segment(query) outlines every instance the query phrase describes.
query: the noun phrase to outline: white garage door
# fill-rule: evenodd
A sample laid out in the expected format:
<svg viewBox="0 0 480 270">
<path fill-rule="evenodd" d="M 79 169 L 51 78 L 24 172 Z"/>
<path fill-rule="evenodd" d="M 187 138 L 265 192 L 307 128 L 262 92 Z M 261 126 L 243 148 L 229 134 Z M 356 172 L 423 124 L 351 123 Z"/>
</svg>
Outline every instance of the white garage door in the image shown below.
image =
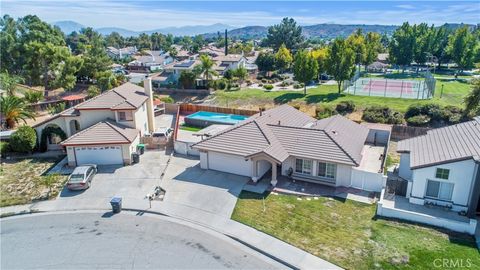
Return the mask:
<svg viewBox="0 0 480 270">
<path fill-rule="evenodd" d="M 214 170 L 245 176 L 251 176 L 251 160 L 246 161 L 243 157 L 239 156 L 220 153 L 214 152 L 208 152 L 208 168 Z"/>
<path fill-rule="evenodd" d="M 95 147 L 75 147 L 75 153 L 77 165 L 86 164 L 109 165 L 123 164 L 122 151 L 120 146 L 97 146 Z"/>
</svg>

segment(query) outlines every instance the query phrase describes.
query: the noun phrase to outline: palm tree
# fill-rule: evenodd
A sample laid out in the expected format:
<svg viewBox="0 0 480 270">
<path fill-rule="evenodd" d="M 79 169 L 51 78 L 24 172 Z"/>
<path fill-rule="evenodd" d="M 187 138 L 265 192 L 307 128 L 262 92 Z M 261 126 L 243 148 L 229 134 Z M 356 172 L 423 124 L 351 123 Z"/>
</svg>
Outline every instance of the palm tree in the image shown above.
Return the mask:
<svg viewBox="0 0 480 270">
<path fill-rule="evenodd" d="M 20 77 L 15 75 L 11 75 L 7 72 L 0 74 L 0 87 L 1 89 L 6 91 L 8 95 L 15 95 L 17 84 L 22 83 L 23 83 L 23 78 Z"/>
<path fill-rule="evenodd" d="M 206 81 L 207 89 L 209 88 L 209 77 L 215 74 L 215 70 L 213 69 L 214 63 L 214 61 L 207 55 L 201 55 L 200 58 L 201 63 L 200 67 L 202 67 L 200 69 L 204 75 Z"/>
<path fill-rule="evenodd" d="M 35 114 L 27 108 L 27 105 L 24 99 L 19 98 L 15 96 L 7 95 L 9 96 L 4 96 L 0 97 L 0 111 L 5 119 L 8 128 L 14 128 L 17 123 L 21 120 L 26 123 L 26 119 L 30 118 L 35 120 Z"/>
</svg>

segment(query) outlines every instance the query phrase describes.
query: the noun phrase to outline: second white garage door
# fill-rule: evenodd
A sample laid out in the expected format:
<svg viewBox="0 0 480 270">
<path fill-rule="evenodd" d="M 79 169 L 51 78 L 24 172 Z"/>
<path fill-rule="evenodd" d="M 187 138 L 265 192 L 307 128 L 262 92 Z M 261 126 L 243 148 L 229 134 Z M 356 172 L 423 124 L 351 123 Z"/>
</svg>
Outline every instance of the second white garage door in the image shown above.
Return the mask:
<svg viewBox="0 0 480 270">
<path fill-rule="evenodd" d="M 77 165 L 87 164 L 108 165 L 112 165 L 123 164 L 122 151 L 120 146 L 98 146 L 94 147 L 75 147 L 75 154 Z"/>
<path fill-rule="evenodd" d="M 239 156 L 226 154 L 215 152 L 210 151 L 208 154 L 208 168 L 214 170 L 235 174 L 245 176 L 251 176 L 251 160 L 246 161 L 243 157 Z"/>
</svg>

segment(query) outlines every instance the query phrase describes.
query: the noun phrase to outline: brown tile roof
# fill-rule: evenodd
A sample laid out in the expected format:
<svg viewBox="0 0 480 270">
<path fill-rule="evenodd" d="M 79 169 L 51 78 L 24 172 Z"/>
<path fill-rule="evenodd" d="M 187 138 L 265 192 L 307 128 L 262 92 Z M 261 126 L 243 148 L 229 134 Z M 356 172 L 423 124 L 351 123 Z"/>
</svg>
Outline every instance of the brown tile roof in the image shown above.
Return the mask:
<svg viewBox="0 0 480 270">
<path fill-rule="evenodd" d="M 86 101 L 74 107 L 79 110 L 86 109 L 119 109 L 117 108 L 134 109 L 138 108 L 149 98 L 145 93 L 143 88 L 137 85 L 128 82 L 113 89 L 93 98 Z"/>
<path fill-rule="evenodd" d="M 128 144 L 134 141 L 137 136 L 139 135 L 139 131 L 136 129 L 130 128 L 120 124 L 116 123 L 111 120 L 106 120 L 108 121 L 103 121 L 96 124 L 73 135 L 61 143 L 61 144 L 65 146 L 78 145 L 90 145 L 113 144 Z"/>
<path fill-rule="evenodd" d="M 240 54 L 229 54 L 227 55 L 220 55 L 214 58 L 215 61 L 228 62 L 237 62 L 241 60 L 244 56 Z"/>
<path fill-rule="evenodd" d="M 257 114 L 218 134 L 193 145 L 197 149 L 227 153 L 250 157 L 261 153 L 265 153 L 280 162 L 284 161 L 289 155 L 322 160 L 330 160 L 341 163 L 357 166 L 360 162 L 362 149 L 368 134 L 368 128 L 363 127 L 341 116 L 336 116 L 319 121 L 287 105 L 283 105 L 273 109 Z"/>
<path fill-rule="evenodd" d="M 462 160 L 472 159 L 480 163 L 480 116 L 477 116 L 474 120 L 446 127 L 430 130 L 424 135 L 400 141 L 397 147 L 397 152 L 410 153 L 410 167 L 413 169 Z"/>
</svg>

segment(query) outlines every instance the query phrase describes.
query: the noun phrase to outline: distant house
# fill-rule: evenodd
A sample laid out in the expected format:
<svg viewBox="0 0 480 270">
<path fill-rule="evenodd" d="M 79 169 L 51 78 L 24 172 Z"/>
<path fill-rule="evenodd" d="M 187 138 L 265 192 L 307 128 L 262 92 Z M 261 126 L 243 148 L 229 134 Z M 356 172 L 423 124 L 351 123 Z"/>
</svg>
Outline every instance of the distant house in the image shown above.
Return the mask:
<svg viewBox="0 0 480 270">
<path fill-rule="evenodd" d="M 247 63 L 247 60 L 243 55 L 239 54 L 227 54 L 229 55 L 218 56 L 212 59 L 217 62 L 216 66 L 213 68 L 221 75 L 223 75 L 225 71 L 235 69 L 242 67 L 245 68 Z"/>
<path fill-rule="evenodd" d="M 107 53 L 111 58 L 116 59 L 124 59 L 132 56 L 137 53 L 138 50 L 137 50 L 136 46 L 125 47 L 123 48 L 118 49 L 110 46 L 111 47 L 107 47 Z"/>
<path fill-rule="evenodd" d="M 154 88 L 161 88 L 173 86 L 176 86 L 178 82 L 178 79 L 183 71 L 192 71 L 194 67 L 200 64 L 200 60 L 196 59 L 189 59 L 178 62 L 174 62 L 167 65 L 163 67 L 163 72 L 159 74 L 152 77 L 152 84 Z"/>
<path fill-rule="evenodd" d="M 168 52 L 158 51 L 154 51 L 146 50 L 143 55 L 138 55 L 133 56 L 135 60 L 131 61 L 127 66 L 129 70 L 134 71 L 152 72 L 163 69 L 163 67 L 173 62 L 174 60 Z"/>
<path fill-rule="evenodd" d="M 388 66 L 387 64 L 377 61 L 376 61 L 371 64 L 366 67 L 368 68 L 366 68 L 368 72 L 382 72 L 382 73 L 386 71 Z"/>
<path fill-rule="evenodd" d="M 387 190 L 385 196 L 381 199 L 377 214 L 385 216 L 399 218 L 447 228 L 452 230 L 474 234 L 476 226 L 476 219 L 480 213 L 480 117 L 476 117 L 474 120 L 446 127 L 430 130 L 424 135 L 400 141 L 396 150 L 401 154 L 398 176 L 406 182 L 406 190 L 392 198 Z"/>
<path fill-rule="evenodd" d="M 226 55 L 225 54 L 225 49 L 223 48 L 217 48 L 217 47 L 213 45 L 209 45 L 203 48 L 198 52 L 201 54 L 206 54 L 212 57 L 217 57 Z"/>
<path fill-rule="evenodd" d="M 380 62 L 384 64 L 388 64 L 389 61 L 388 60 L 389 54 L 387 53 L 379 53 L 377 56 L 376 62 Z"/>
<path fill-rule="evenodd" d="M 175 57 L 176 60 L 181 61 L 190 59 L 193 55 L 193 54 L 186 50 L 182 49 L 182 46 L 180 45 L 172 45 L 172 47 L 176 49 L 177 53 L 177 55 Z"/>
</svg>

